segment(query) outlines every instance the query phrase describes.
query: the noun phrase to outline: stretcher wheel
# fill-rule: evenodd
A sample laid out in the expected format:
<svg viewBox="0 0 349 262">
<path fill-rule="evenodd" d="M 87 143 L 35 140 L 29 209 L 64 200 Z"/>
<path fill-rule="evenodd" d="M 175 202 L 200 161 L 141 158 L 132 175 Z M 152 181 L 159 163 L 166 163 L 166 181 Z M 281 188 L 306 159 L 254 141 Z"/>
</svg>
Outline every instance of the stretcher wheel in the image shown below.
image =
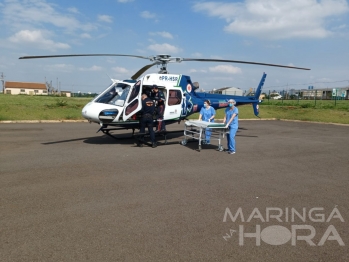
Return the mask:
<svg viewBox="0 0 349 262">
<path fill-rule="evenodd" d="M 182 140 L 181 143 L 181 145 L 186 145 L 187 143 L 187 141 L 186 140 Z"/>
<path fill-rule="evenodd" d="M 225 150 L 224 149 L 222 145 L 219 145 L 218 150 L 219 151 L 221 152 Z"/>
</svg>

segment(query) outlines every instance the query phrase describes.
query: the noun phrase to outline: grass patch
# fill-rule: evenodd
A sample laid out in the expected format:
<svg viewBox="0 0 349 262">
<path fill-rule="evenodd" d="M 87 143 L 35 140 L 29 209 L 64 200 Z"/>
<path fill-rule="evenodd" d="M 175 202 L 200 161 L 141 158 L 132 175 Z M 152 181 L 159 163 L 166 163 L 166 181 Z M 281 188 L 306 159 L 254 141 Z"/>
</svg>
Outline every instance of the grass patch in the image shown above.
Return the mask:
<svg viewBox="0 0 349 262">
<path fill-rule="evenodd" d="M 47 96 L 5 95 L 0 93 L 0 121 L 9 120 L 83 120 L 81 113 L 82 108 L 92 99 L 90 98 L 74 97 L 70 98 L 66 98 Z M 349 100 L 332 101 L 323 100 L 316 101 L 304 100 L 286 100 L 282 101 L 278 100 L 260 103 L 260 116 L 262 119 L 270 118 L 320 122 L 349 124 Z M 251 105 L 239 106 L 239 119 L 257 119 L 254 115 L 253 110 Z M 217 110 L 216 119 L 222 119 L 224 116 L 224 108 Z M 198 112 L 188 117 L 191 119 L 198 119 Z"/>
<path fill-rule="evenodd" d="M 298 120 L 303 121 L 310 121 L 330 123 L 334 123 L 349 124 L 349 110 L 335 109 L 317 108 L 313 107 L 291 106 L 286 106 L 264 105 L 263 102 L 260 106 L 260 112 L 259 117 L 262 119 L 274 118 L 277 119 Z M 239 119 L 259 119 L 254 115 L 253 110 L 251 105 L 244 105 L 238 107 L 239 111 Z M 224 116 L 224 109 L 218 109 L 216 112 L 216 119 L 222 119 Z M 189 117 L 191 119 L 198 119 L 199 114 L 197 113 Z"/>
<path fill-rule="evenodd" d="M 8 95 L 0 94 L 0 121 L 9 120 L 82 120 L 81 110 L 92 98 L 83 98 L 79 97 L 65 98 L 63 99 L 59 97 L 49 96 L 44 96 Z"/>
<path fill-rule="evenodd" d="M 345 110 L 349 110 L 349 100 L 264 100 L 262 104 L 264 105 L 285 106 L 293 106 L 306 108 L 333 109 Z"/>
</svg>

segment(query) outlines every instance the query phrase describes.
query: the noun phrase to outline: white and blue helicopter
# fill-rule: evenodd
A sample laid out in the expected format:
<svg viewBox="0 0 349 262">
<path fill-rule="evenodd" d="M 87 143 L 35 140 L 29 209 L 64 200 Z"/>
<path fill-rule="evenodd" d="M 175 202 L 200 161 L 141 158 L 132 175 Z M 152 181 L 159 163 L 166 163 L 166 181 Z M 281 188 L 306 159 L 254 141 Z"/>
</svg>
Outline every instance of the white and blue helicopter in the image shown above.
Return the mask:
<svg viewBox="0 0 349 262">
<path fill-rule="evenodd" d="M 96 123 L 100 125 L 100 130 L 108 134 L 109 130 L 122 129 L 132 129 L 134 134 L 134 129 L 139 129 L 139 112 L 142 106 L 141 99 L 142 93 L 149 92 L 153 85 L 157 85 L 159 89 L 165 94 L 166 102 L 164 116 L 164 120 L 166 124 L 179 122 L 195 112 L 199 112 L 203 105 L 205 100 L 210 100 L 212 107 L 216 109 L 227 107 L 229 98 L 236 100 L 236 105 L 251 104 L 257 117 L 259 113 L 259 97 L 267 75 L 264 72 L 254 96 L 245 96 L 227 95 L 198 92 L 199 84 L 191 80 L 190 76 L 179 74 L 169 74 L 167 70 L 167 64 L 185 61 L 233 63 L 239 63 L 269 66 L 305 70 L 311 69 L 291 66 L 232 60 L 187 58 L 173 57 L 169 55 L 165 54 L 147 57 L 145 56 L 118 54 L 73 54 L 69 55 L 27 56 L 18 58 L 22 59 L 48 58 L 71 57 L 96 56 L 119 56 L 132 57 L 150 60 L 152 63 L 145 66 L 139 70 L 129 80 L 116 80 L 112 79 L 111 85 L 105 90 L 97 96 L 82 109 L 82 116 L 90 122 Z M 159 73 L 143 74 L 150 68 L 155 65 L 161 65 Z M 157 124 L 154 118 L 154 127 Z"/>
</svg>

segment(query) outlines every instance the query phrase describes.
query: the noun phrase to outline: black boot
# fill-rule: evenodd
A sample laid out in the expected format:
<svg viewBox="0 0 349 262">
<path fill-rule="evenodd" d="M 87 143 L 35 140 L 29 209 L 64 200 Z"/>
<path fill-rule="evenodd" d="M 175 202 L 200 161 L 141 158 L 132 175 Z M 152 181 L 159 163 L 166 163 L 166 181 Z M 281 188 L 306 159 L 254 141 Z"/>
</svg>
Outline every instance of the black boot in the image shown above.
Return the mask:
<svg viewBox="0 0 349 262">
<path fill-rule="evenodd" d="M 155 142 L 153 143 L 152 144 L 152 148 L 156 148 L 157 147 L 157 143 Z"/>
</svg>

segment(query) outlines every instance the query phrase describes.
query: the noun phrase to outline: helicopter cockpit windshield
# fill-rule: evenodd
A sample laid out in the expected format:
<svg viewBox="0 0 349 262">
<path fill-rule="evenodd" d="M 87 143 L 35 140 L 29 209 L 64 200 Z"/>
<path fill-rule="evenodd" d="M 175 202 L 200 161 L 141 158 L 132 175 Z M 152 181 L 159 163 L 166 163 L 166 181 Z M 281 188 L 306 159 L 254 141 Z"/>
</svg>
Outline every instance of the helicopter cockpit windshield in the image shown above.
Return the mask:
<svg viewBox="0 0 349 262">
<path fill-rule="evenodd" d="M 123 106 L 127 97 L 128 94 L 131 87 L 131 85 L 123 83 L 118 83 L 113 85 L 107 90 L 98 98 L 94 102 L 101 103 L 110 104 L 118 106 Z"/>
</svg>

